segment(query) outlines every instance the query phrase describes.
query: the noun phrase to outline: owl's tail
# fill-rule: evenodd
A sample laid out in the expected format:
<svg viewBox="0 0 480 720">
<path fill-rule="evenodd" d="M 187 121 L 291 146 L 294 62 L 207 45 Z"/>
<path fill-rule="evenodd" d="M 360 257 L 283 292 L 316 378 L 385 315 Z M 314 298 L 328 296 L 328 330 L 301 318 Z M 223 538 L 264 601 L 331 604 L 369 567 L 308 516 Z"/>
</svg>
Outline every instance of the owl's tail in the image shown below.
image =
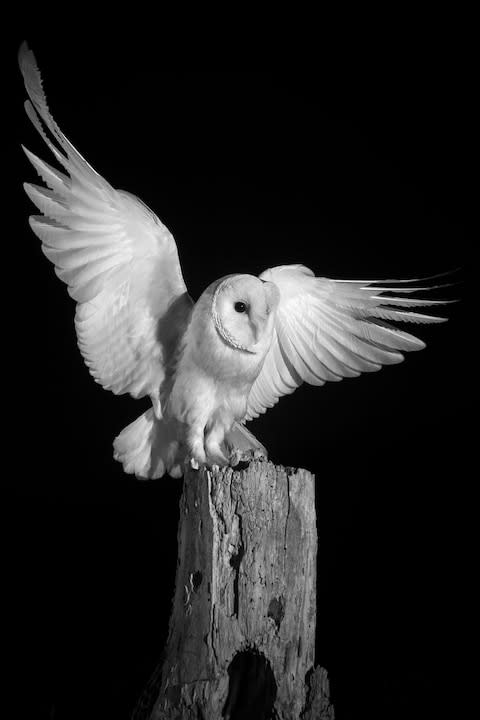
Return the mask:
<svg viewBox="0 0 480 720">
<path fill-rule="evenodd" d="M 173 423 L 157 418 L 151 408 L 133 422 L 123 429 L 113 442 L 114 450 L 114 458 L 123 464 L 124 471 L 129 474 L 134 474 L 140 479 L 155 479 L 160 478 L 167 472 L 173 477 L 181 477 L 183 473 L 183 464 L 184 458 L 177 437 L 177 432 Z"/>
<path fill-rule="evenodd" d="M 174 421 L 156 418 L 152 407 L 121 431 L 114 441 L 114 459 L 122 463 L 124 471 L 128 474 L 133 474 L 140 479 L 160 479 L 166 472 L 173 477 L 181 477 L 186 456 L 186 449 L 179 441 L 177 428 Z M 260 458 L 267 459 L 267 452 L 264 447 L 245 426 L 239 423 L 235 423 L 225 438 L 225 453 L 228 457 L 231 451 L 235 451 L 236 462 L 243 460 L 247 461 Z"/>
</svg>

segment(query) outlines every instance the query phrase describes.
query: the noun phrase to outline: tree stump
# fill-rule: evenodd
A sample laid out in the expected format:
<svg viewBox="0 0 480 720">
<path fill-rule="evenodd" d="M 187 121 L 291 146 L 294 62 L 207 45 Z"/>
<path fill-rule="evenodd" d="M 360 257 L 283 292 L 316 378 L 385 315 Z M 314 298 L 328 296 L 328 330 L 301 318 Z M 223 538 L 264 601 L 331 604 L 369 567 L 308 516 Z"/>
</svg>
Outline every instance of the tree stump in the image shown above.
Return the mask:
<svg viewBox="0 0 480 720">
<path fill-rule="evenodd" d="M 180 507 L 176 585 L 167 643 L 162 663 L 154 674 L 133 715 L 134 720 L 228 720 L 277 718 L 281 720 L 333 720 L 333 709 L 329 702 L 327 673 L 321 668 L 314 669 L 316 606 L 316 562 L 317 542 L 314 489 L 314 476 L 307 471 L 281 467 L 262 461 L 253 461 L 243 470 L 227 468 L 186 472 Z"/>
</svg>

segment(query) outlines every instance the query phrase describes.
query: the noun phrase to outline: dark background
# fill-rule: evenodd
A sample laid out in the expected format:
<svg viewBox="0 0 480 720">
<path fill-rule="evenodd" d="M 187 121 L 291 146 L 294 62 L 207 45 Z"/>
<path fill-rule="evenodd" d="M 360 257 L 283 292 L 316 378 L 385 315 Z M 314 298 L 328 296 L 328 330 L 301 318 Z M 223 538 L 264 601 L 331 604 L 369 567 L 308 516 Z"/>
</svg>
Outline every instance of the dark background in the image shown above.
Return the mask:
<svg viewBox="0 0 480 720">
<path fill-rule="evenodd" d="M 395 56 L 337 53 L 299 68 L 289 64 L 256 71 L 184 71 L 163 55 L 161 46 L 115 40 L 50 41 L 32 31 L 12 39 L 7 78 L 12 92 L 9 114 L 14 126 L 6 149 L 12 160 L 9 250 L 13 252 L 10 275 L 13 326 L 7 350 L 7 385 L 15 397 L 5 453 L 12 464 L 5 493 L 5 575 L 11 609 L 5 615 L 15 649 L 8 657 L 16 682 L 17 717 L 61 719 L 127 718 L 159 657 L 166 636 L 176 561 L 176 528 L 181 482 L 167 478 L 151 483 L 135 482 L 112 458 L 111 440 L 148 405 L 106 393 L 91 380 L 78 352 L 73 327 L 74 305 L 45 258 L 26 220 L 33 207 L 20 186 L 23 181 L 40 182 L 19 148 L 20 142 L 52 164 L 53 160 L 23 113 L 24 90 L 14 57 L 24 36 L 37 55 L 52 113 L 67 136 L 112 185 L 135 193 L 155 211 L 176 237 L 186 283 L 195 300 L 215 278 L 236 271 L 257 274 L 268 266 L 302 262 L 318 274 L 338 278 L 418 277 L 463 266 L 463 279 L 471 263 L 467 225 L 472 128 L 470 63 L 449 35 L 437 46 Z M 448 307 L 449 324 L 417 330 L 429 347 L 378 373 L 317 388 L 303 386 L 250 426 L 277 463 L 308 468 L 317 476 L 318 568 L 317 662 L 328 669 L 337 720 L 439 717 L 463 695 L 465 655 L 460 642 L 469 632 L 464 623 L 468 490 L 472 480 L 466 457 L 466 433 L 474 360 L 466 333 L 468 282 L 446 292 L 463 301 Z"/>
</svg>

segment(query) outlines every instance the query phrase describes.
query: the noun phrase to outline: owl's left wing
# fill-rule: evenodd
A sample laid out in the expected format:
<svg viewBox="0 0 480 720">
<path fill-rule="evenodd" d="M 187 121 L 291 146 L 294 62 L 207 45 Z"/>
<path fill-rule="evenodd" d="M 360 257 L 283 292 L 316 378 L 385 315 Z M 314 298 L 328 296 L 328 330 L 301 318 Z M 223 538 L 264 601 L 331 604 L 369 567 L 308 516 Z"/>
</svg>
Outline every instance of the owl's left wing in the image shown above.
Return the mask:
<svg viewBox="0 0 480 720">
<path fill-rule="evenodd" d="M 65 173 L 59 171 L 24 148 L 27 156 L 47 187 L 25 183 L 25 191 L 43 215 L 30 216 L 30 225 L 42 242 L 42 250 L 55 267 L 56 274 L 68 287 L 68 292 L 77 303 L 75 324 L 80 350 L 95 380 L 115 394 L 129 393 L 135 397 L 150 395 L 158 416 L 161 412 L 158 396 L 167 361 L 171 357 L 188 322 L 193 304 L 188 294 L 182 275 L 175 240 L 157 216 L 137 198 L 126 191 L 116 190 L 88 164 L 59 128 L 49 110 L 40 74 L 33 54 L 24 43 L 19 51 L 19 62 L 29 97 L 25 105 L 28 116 Z"/>
<path fill-rule="evenodd" d="M 426 344 L 410 333 L 398 329 L 389 322 L 432 323 L 442 322 L 446 319 L 414 311 L 411 308 L 430 307 L 450 302 L 443 300 L 404 297 L 411 293 L 428 291 L 437 286 L 417 280 L 358 281 L 338 280 L 315 277 L 311 270 L 301 265 L 289 265 L 266 270 L 259 278 L 276 283 L 280 293 L 280 301 L 278 306 L 272 343 L 261 371 L 252 387 L 248 398 L 246 420 L 256 417 L 274 405 L 281 396 L 291 393 L 304 382 L 314 385 L 322 385 L 327 381 L 338 381 L 345 377 L 357 377 L 363 372 L 378 371 L 383 365 L 400 363 L 404 358 L 403 352 L 421 350 Z M 411 282 L 423 284 L 412 287 Z"/>
</svg>

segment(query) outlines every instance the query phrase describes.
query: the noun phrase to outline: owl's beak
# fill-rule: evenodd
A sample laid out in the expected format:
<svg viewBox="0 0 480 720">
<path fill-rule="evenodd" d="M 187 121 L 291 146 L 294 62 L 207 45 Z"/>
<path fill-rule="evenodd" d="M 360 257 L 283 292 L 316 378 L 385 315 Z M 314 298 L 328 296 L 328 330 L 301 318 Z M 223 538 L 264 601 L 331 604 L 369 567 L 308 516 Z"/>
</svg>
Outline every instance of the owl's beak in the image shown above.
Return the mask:
<svg viewBox="0 0 480 720">
<path fill-rule="evenodd" d="M 261 342 L 263 336 L 266 331 L 266 324 L 271 314 L 276 308 L 280 299 L 278 287 L 273 283 L 262 279 L 265 301 L 265 308 L 264 312 L 252 312 L 250 315 L 250 322 L 255 345 Z"/>
<path fill-rule="evenodd" d="M 258 322 L 257 322 L 257 318 L 253 318 L 252 320 L 251 318 L 251 325 L 253 336 L 254 341 L 253 345 L 257 345 L 261 336 L 260 326 L 259 328 L 260 323 Z M 261 319 L 259 318 L 258 318 L 259 321 Z"/>
<path fill-rule="evenodd" d="M 265 313 L 255 313 L 255 315 L 250 318 L 254 339 L 254 345 L 260 342 L 265 331 L 265 326 L 271 313 L 272 309 L 269 305 L 267 305 Z"/>
</svg>

